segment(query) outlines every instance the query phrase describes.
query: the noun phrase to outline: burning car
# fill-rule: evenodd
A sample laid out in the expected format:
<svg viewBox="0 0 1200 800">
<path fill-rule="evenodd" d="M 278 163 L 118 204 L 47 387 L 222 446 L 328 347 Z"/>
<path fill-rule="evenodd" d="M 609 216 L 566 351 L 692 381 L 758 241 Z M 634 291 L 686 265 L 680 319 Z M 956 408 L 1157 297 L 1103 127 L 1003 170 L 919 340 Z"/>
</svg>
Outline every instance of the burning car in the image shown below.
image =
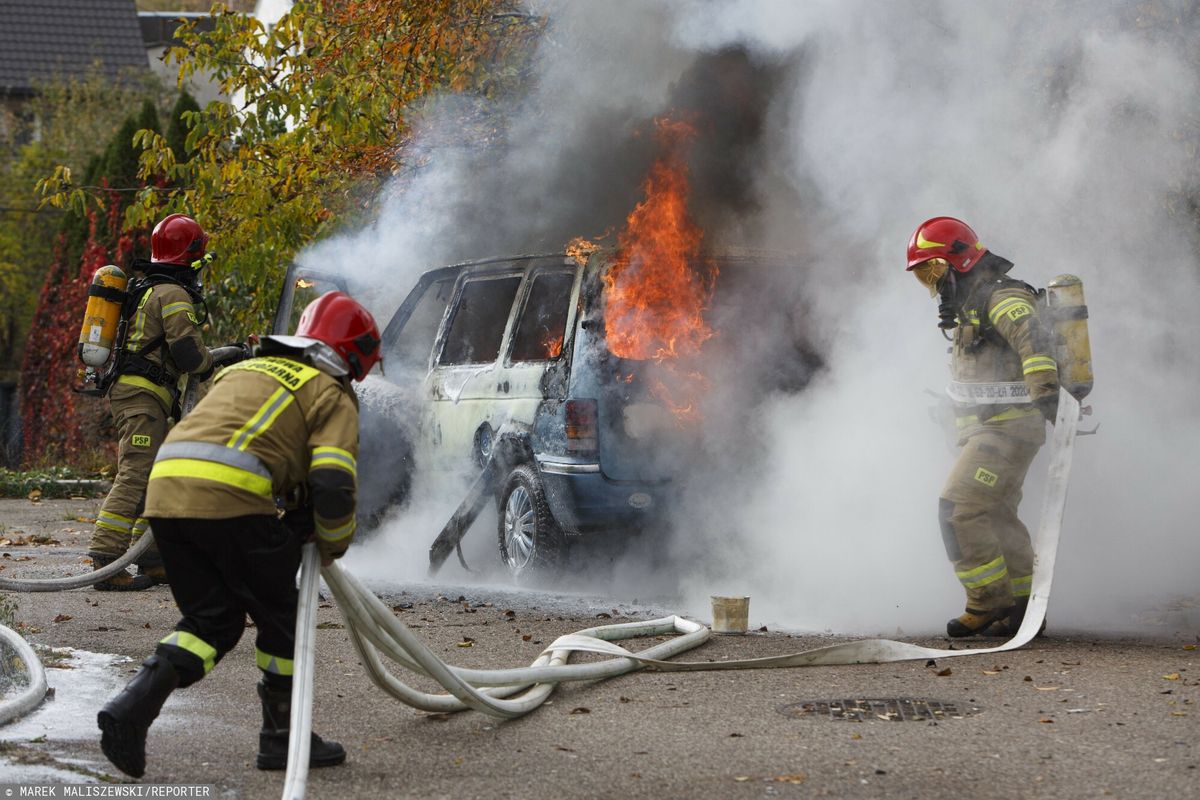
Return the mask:
<svg viewBox="0 0 1200 800">
<path fill-rule="evenodd" d="M 663 118 L 656 132 L 663 151 L 644 178 L 643 197 L 609 245 L 576 237 L 558 253 L 482 259 L 428 270 L 392 315 L 383 332 L 385 377 L 372 377 L 359 388 L 366 435 L 362 437 L 360 505 L 368 514 L 405 499 L 415 469 L 440 471 L 485 470 L 498 505 L 498 552 L 513 575 L 550 571 L 562 565 L 573 542 L 644 528 L 661 517 L 697 463 L 728 459 L 727 469 L 737 469 L 754 454 L 745 453 L 757 403 L 772 391 L 798 391 L 822 363 L 808 331 L 800 280 L 802 260 L 795 256 L 709 247 L 687 208 L 688 172 L 683 155 L 693 129 L 686 123 Z M 284 331 L 303 304 L 297 293 L 356 288 L 337 277 L 295 267 L 288 274 L 275 328 Z"/>
<path fill-rule="evenodd" d="M 656 260 L 654 268 L 619 248 L 487 259 L 433 269 L 423 275 L 382 332 L 386 376 L 371 376 L 359 389 L 365 428 L 377 432 L 380 419 L 390 434 L 364 436 L 360 460 L 364 468 L 361 504 L 368 514 L 405 499 L 415 468 L 462 472 L 493 464 L 499 516 L 498 552 L 513 576 L 560 567 L 573 540 L 643 528 L 669 505 L 702 438 L 697 435 L 711 415 L 729 416 L 728 400 L 749 408 L 749 392 L 799 390 L 821 364 L 803 331 L 803 305 L 786 301 L 796 261 L 777 254 L 743 251 Z M 293 267 L 276 325 L 281 332 L 306 294 L 349 286 L 340 278 Z"/>
</svg>

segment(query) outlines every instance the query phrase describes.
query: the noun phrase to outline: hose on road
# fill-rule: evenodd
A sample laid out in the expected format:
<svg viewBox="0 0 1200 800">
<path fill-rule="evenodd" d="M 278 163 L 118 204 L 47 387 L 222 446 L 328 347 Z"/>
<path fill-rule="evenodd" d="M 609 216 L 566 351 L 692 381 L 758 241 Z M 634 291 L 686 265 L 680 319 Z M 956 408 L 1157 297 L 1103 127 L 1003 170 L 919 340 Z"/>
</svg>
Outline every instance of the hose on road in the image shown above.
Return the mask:
<svg viewBox="0 0 1200 800">
<path fill-rule="evenodd" d="M 20 579 L 0 577 L 0 590 L 23 592 L 38 592 L 61 591 L 89 587 L 118 573 L 134 562 L 154 542 L 151 530 L 146 530 L 129 549 L 121 557 L 102 568 L 81 575 L 42 579 Z"/>
<path fill-rule="evenodd" d="M 690 671 L 793 667 L 813 665 L 844 665 L 989 654 L 1023 647 L 1037 635 L 1045 617 L 1061 530 L 1080 405 L 1076 399 L 1063 390 L 1052 440 L 1046 490 L 1034 546 L 1037 554 L 1029 604 L 1022 625 L 1012 639 L 996 647 L 948 650 L 883 639 L 863 640 L 774 657 L 718 662 L 674 662 L 666 659 L 702 644 L 712 634 L 706 626 L 675 616 L 595 627 L 557 638 L 529 667 L 503 670 L 464 669 L 447 665 L 394 615 L 385 604 L 336 562 L 322 570 L 357 650 L 373 681 L 391 696 L 422 711 L 447 712 L 472 709 L 504 719 L 525 715 L 544 703 L 558 683 L 574 680 L 598 680 L 645 668 L 662 671 Z M 303 800 L 307 776 L 311 721 L 318 560 L 315 545 L 308 544 L 302 562 L 288 767 L 283 800 Z M 415 673 L 432 678 L 446 689 L 447 694 L 430 694 L 411 688 L 386 670 L 381 654 Z M 674 638 L 635 653 L 614 643 L 625 639 L 675 634 Z M 587 652 L 609 656 L 608 661 L 568 664 L 573 652 Z"/>
</svg>

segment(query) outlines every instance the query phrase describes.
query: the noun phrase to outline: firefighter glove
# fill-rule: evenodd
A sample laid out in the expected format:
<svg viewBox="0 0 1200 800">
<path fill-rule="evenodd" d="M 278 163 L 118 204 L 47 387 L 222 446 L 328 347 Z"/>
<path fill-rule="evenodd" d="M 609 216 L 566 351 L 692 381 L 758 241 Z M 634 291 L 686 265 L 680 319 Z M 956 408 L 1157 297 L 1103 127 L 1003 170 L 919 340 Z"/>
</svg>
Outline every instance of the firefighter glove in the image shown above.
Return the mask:
<svg viewBox="0 0 1200 800">
<path fill-rule="evenodd" d="M 344 555 L 348 548 L 352 537 L 347 537 L 341 540 L 335 541 L 330 541 L 317 536 L 315 539 L 321 557 L 322 563 L 326 564 L 330 561 L 338 559 Z"/>
<path fill-rule="evenodd" d="M 1056 421 L 1058 409 L 1058 394 L 1049 396 L 1038 399 L 1035 404 L 1046 420 L 1053 425 Z"/>
<path fill-rule="evenodd" d="M 248 345 L 241 343 L 235 343 L 214 348 L 210 351 L 214 367 L 222 367 L 242 361 L 250 357 L 250 349 Z"/>
</svg>

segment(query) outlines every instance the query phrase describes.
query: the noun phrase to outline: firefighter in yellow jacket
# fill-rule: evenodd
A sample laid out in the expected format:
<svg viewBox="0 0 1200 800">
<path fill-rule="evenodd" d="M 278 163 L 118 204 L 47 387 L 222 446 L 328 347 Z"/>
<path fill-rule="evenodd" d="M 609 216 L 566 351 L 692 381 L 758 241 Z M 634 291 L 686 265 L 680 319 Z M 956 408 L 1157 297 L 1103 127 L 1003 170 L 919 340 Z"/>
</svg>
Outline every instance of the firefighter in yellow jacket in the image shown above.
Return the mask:
<svg viewBox="0 0 1200 800">
<path fill-rule="evenodd" d="M 100 509 L 88 551 L 97 570 L 120 558 L 147 527 L 142 508 L 148 476 L 158 449 L 164 439 L 185 379 L 205 380 L 214 369 L 214 352 L 220 360 L 231 361 L 243 355 L 237 347 L 219 348 L 211 353 L 203 344 L 199 329 L 205 314 L 197 276 L 206 262 L 207 235 L 194 220 L 181 214 L 171 214 L 154 227 L 151 238 L 151 261 L 136 265 L 144 274 L 129 285 L 125 342 L 118 357 L 118 374 L 108 393 L 111 409 L 119 437 L 117 470 L 112 487 Z M 156 546 L 152 545 L 138 559 L 139 574 L 122 571 L 94 585 L 100 591 L 142 590 L 167 581 Z"/>
<path fill-rule="evenodd" d="M 1037 293 L 1034 287 L 1006 276 L 1013 264 L 987 250 L 969 226 L 954 217 L 936 217 L 919 225 L 908 246 L 908 268 L 940 301 L 939 314 L 943 331 L 953 330 L 950 394 L 955 403 L 960 453 L 940 495 L 938 515 L 946 551 L 966 592 L 966 611 L 946 625 L 951 638 L 980 634 L 1007 635 L 1020 628 L 1030 596 L 1034 557 L 1029 533 L 1017 514 L 1026 473 L 1045 437 L 1045 421 L 1055 422 L 1060 384 L 1049 329 L 1039 313 Z"/>
<path fill-rule="evenodd" d="M 314 300 L 303 312 L 295 336 L 265 337 L 255 357 L 222 370 L 209 393 L 168 435 L 151 472 L 146 507 L 182 618 L 125 688 L 98 713 L 102 750 L 115 766 L 137 778 L 145 771 L 145 735 L 170 692 L 201 680 L 240 640 L 247 615 L 254 621 L 263 718 L 257 761 L 258 769 L 284 769 L 286 764 L 298 592 L 295 583 L 302 541 L 314 537 L 325 565 L 344 554 L 355 532 L 356 460 L 358 449 L 358 410 L 350 379 L 361 380 L 381 357 L 379 331 L 369 312 L 343 292 L 330 292 Z M 331 766 L 344 762 L 344 748 L 312 735 L 310 766 Z M 293 508 L 280 519 L 277 498 L 291 498 Z"/>
</svg>

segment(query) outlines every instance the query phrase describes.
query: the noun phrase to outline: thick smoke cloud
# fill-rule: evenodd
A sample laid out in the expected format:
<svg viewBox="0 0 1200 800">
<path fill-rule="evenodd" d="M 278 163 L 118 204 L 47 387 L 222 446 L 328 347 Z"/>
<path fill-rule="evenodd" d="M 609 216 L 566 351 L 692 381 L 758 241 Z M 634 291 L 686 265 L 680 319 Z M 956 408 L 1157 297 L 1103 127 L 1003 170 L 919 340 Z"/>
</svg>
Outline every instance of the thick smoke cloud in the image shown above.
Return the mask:
<svg viewBox="0 0 1200 800">
<path fill-rule="evenodd" d="M 1096 388 L 1089 400 L 1101 432 L 1079 439 L 1051 609 L 1052 626 L 1099 631 L 1194 628 L 1199 550 L 1188 486 L 1200 444 L 1200 416 L 1195 405 L 1200 267 L 1197 263 L 1194 212 L 1184 199 L 1195 174 L 1197 71 L 1194 24 L 1152 16 L 1163 4 L 1045 2 L 679 2 L 557 2 L 531 8 L 553 20 L 539 52 L 537 82 L 493 142 L 465 141 L 459 126 L 463 102 L 449 98 L 429 108 L 421 123 L 420 147 L 375 227 L 315 248 L 302 260 L 341 264 L 360 276 L 387 276 L 374 302 L 394 307 L 421 270 L 440 263 L 513 252 L 558 251 L 572 235 L 596 236 L 617 225 L 640 198 L 639 183 L 654 155 L 650 120 L 674 110 L 696 114 L 702 134 L 692 155 L 695 213 L 712 244 L 781 248 L 804 254 L 803 267 L 780 279 L 779 303 L 791 308 L 740 322 L 760 329 L 756 352 L 778 353 L 779 325 L 798 325 L 819 348 L 825 366 L 803 392 L 764 391 L 756 383 L 714 385 L 709 426 L 698 437 L 707 454 L 685 484 L 687 502 L 664 533 L 671 555 L 653 574 L 620 564 L 609 590 L 634 596 L 664 596 L 705 617 L 708 593 L 750 593 L 752 619 L 786 627 L 887 633 L 936 631 L 963 603 L 936 525 L 936 496 L 954 455 L 934 417 L 946 376 L 945 344 L 936 329 L 935 305 L 903 270 L 904 247 L 917 222 L 942 213 L 968 219 L 991 249 L 1017 263 L 1013 275 L 1041 286 L 1063 271 L 1083 277 L 1090 309 Z M 372 561 L 387 547 L 418 566 L 387 571 L 416 577 L 442 511 L 454 503 L 445 499 L 400 521 L 406 531 L 371 545 Z M 1036 526 L 1044 464 L 1038 461 L 1028 481 L 1023 518 Z M 487 553 L 495 535 L 483 529 L 468 537 Z M 767 362 L 755 378 L 783 366 Z"/>
</svg>

